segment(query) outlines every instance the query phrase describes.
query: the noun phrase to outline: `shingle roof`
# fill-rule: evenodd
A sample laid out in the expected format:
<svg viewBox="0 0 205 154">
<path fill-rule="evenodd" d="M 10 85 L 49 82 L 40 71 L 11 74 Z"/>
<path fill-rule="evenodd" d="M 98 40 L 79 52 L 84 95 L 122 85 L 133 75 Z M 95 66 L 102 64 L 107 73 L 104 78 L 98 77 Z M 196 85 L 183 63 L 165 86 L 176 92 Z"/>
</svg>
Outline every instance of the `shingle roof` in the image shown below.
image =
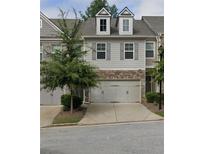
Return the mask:
<svg viewBox="0 0 205 154">
<path fill-rule="evenodd" d="M 142 16 L 142 20 L 145 21 L 152 30 L 157 33 L 164 33 L 164 16 Z"/>
<path fill-rule="evenodd" d="M 146 23 L 142 20 L 134 20 L 133 28 L 133 35 L 136 36 L 155 36 L 155 33 L 151 30 L 150 29 Z M 96 36 L 96 23 L 95 18 L 89 18 L 89 19 L 82 23 L 80 27 L 79 33 L 85 36 Z M 115 18 L 111 18 L 111 32 L 110 36 L 118 36 L 119 34 L 119 32 L 117 24 L 116 25 L 117 19 Z M 73 27 L 74 23 L 75 23 L 75 19 L 66 19 L 66 22 L 68 26 Z M 58 20 L 60 19 L 50 19 L 54 24 L 60 28 L 59 25 Z"/>
</svg>

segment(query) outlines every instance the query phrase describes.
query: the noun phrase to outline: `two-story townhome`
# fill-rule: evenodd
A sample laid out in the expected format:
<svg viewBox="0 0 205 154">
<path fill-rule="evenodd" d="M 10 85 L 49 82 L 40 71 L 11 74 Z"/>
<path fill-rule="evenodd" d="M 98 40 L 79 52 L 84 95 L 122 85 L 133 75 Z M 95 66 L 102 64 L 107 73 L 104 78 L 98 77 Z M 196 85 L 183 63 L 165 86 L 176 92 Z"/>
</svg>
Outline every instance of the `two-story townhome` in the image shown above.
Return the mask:
<svg viewBox="0 0 205 154">
<path fill-rule="evenodd" d="M 105 103 L 113 102 L 118 103 L 131 103 L 140 102 L 146 91 L 154 91 L 156 86 L 148 75 L 146 77 L 146 71 L 154 66 L 155 62 L 158 58 L 157 50 L 159 45 L 159 36 L 150 25 L 148 20 L 145 21 L 146 17 L 142 17 L 142 20 L 134 20 L 134 14 L 126 7 L 119 13 L 117 18 L 112 18 L 110 13 L 104 8 L 99 11 L 94 18 L 90 18 L 83 23 L 80 30 L 82 35 L 83 45 L 84 50 L 89 51 L 85 57 L 85 60 L 96 66 L 97 66 L 100 77 L 100 83 L 98 87 L 86 90 L 85 94 L 91 102 L 96 103 L 104 102 Z M 58 25 L 55 19 L 50 19 L 41 13 L 41 51 L 42 58 L 44 58 L 45 49 L 52 53 L 52 49 L 60 48 L 60 38 L 57 37 L 57 34 L 60 30 L 57 25 Z M 41 91 L 41 104 L 60 104 L 60 96 L 63 92 L 58 89 L 51 95 L 44 90 Z M 67 19 L 68 24 L 72 25 L 73 20 Z M 50 36 L 55 32 L 55 37 Z M 152 20 L 156 17 L 148 17 Z M 163 18 L 162 16 L 157 18 Z M 161 21 L 159 24 L 163 24 Z"/>
</svg>

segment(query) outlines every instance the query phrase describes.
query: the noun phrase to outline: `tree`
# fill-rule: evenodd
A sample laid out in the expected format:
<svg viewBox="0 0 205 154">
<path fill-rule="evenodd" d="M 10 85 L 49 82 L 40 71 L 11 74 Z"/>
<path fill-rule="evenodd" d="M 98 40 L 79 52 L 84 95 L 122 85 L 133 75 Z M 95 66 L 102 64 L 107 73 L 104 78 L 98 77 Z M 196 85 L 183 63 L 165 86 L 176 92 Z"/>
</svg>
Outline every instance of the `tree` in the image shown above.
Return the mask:
<svg viewBox="0 0 205 154">
<path fill-rule="evenodd" d="M 59 20 L 59 24 L 60 28 L 63 32 L 59 34 L 62 39 L 63 49 L 61 50 L 56 50 L 55 53 L 50 54 L 50 59 L 46 61 L 41 62 L 41 84 L 43 89 L 47 89 L 49 91 L 53 91 L 58 87 L 62 88 L 61 89 L 65 88 L 69 88 L 71 97 L 71 106 L 70 110 L 72 114 L 73 110 L 73 94 L 75 89 L 78 88 L 87 88 L 96 86 L 98 82 L 98 76 L 96 72 L 95 71 L 96 67 L 92 66 L 87 62 L 83 60 L 83 54 L 84 56 L 87 52 L 82 50 L 82 42 L 79 38 L 78 34 L 81 21 L 77 19 L 77 15 L 75 9 L 74 12 L 76 16 L 76 19 L 74 23 L 74 26 L 69 28 L 67 24 L 66 23 L 66 18 L 68 13 L 63 11 L 60 9 L 62 19 Z"/>
<path fill-rule="evenodd" d="M 82 12 L 80 12 L 81 16 L 84 20 L 86 20 L 91 17 L 95 17 L 95 16 L 103 7 L 109 11 L 113 17 L 117 17 L 117 10 L 118 10 L 116 6 L 117 5 L 114 5 L 110 6 L 107 1 L 108 0 L 93 0 L 90 5 L 85 12 L 85 14 L 82 14 Z"/>
<path fill-rule="evenodd" d="M 162 84 L 164 80 L 164 47 L 162 46 L 160 46 L 158 50 L 159 52 L 159 58 L 160 58 L 155 67 L 152 71 L 151 69 L 151 73 L 154 79 L 154 81 L 158 83 L 160 89 L 159 104 L 159 110 L 163 109 L 162 108 Z"/>
</svg>

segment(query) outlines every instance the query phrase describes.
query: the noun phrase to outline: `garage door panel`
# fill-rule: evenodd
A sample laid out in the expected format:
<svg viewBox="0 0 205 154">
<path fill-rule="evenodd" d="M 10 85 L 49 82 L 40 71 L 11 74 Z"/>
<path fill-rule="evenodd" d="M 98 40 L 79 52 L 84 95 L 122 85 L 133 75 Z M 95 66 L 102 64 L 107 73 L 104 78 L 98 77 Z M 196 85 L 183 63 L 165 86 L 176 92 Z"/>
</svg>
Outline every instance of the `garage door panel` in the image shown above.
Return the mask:
<svg viewBox="0 0 205 154">
<path fill-rule="evenodd" d="M 135 102 L 140 101 L 140 90 L 139 81 L 102 81 L 99 87 L 91 89 L 91 101 L 97 103 L 106 102 L 104 103 L 115 102 L 124 102 L 122 103 L 131 102 Z"/>
</svg>

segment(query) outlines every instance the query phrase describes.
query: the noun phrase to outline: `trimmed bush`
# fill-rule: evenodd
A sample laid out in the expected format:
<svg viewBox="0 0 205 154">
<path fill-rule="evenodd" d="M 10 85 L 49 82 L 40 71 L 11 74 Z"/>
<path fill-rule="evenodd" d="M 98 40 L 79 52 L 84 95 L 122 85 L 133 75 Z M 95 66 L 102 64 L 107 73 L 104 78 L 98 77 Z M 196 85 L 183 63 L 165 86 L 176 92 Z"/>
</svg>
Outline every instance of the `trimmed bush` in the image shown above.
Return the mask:
<svg viewBox="0 0 205 154">
<path fill-rule="evenodd" d="M 159 103 L 160 99 L 160 93 L 152 92 L 147 92 L 146 95 L 147 102 L 152 103 L 157 102 L 155 103 Z M 164 100 L 164 94 L 161 95 L 162 103 Z"/>
<path fill-rule="evenodd" d="M 151 103 L 156 102 L 157 102 L 158 99 L 159 101 L 158 94 L 155 92 L 147 92 L 146 95 L 147 102 Z"/>
<path fill-rule="evenodd" d="M 68 111 L 70 109 L 71 101 L 71 96 L 69 94 L 65 94 L 61 96 L 61 105 L 63 105 L 64 111 Z M 77 96 L 73 96 L 73 108 L 75 109 L 80 107 L 82 103 L 82 98 L 81 98 Z"/>
</svg>

